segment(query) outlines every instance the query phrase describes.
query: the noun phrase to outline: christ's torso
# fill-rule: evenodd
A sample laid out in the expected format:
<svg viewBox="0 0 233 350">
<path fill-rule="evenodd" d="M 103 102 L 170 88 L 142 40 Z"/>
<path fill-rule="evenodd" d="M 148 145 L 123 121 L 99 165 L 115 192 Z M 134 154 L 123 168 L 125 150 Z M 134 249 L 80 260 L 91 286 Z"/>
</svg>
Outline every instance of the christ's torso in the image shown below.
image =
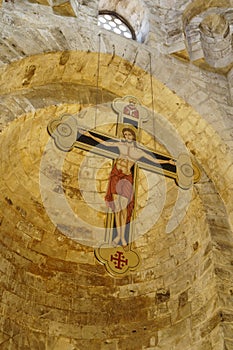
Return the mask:
<svg viewBox="0 0 233 350">
<path fill-rule="evenodd" d="M 120 153 L 119 158 L 116 159 L 116 166 L 118 170 L 122 170 L 123 173 L 127 175 L 131 174 L 131 169 L 132 167 L 135 163 L 141 156 L 141 154 L 140 150 L 136 147 L 135 146 L 134 142 L 130 143 L 125 142 L 118 145 L 119 151 Z"/>
</svg>

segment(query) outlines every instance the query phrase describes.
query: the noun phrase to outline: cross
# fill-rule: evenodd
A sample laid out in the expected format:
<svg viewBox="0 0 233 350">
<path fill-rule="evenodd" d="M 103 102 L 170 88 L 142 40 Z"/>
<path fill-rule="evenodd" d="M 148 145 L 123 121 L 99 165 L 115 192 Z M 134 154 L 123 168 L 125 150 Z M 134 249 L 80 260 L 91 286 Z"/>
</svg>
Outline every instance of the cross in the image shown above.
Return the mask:
<svg viewBox="0 0 233 350">
<path fill-rule="evenodd" d="M 150 151 L 139 145 L 136 141 L 136 135 L 131 127 L 127 126 L 122 128 L 122 135 L 125 140 L 109 139 L 99 133 L 86 131 L 78 135 L 77 141 L 75 147 L 88 150 L 96 154 L 107 157 L 114 160 L 113 166 L 109 178 L 109 182 L 107 192 L 105 199 L 107 205 L 114 213 L 114 221 L 112 238 L 112 242 L 117 245 L 121 244 L 125 247 L 129 241 L 130 227 L 130 223 L 132 216 L 135 202 L 134 185 L 137 180 L 136 171 L 135 167 L 139 166 L 143 169 L 150 170 L 162 174 L 166 172 L 166 176 L 176 173 L 175 161 L 167 156 L 162 156 Z"/>
<path fill-rule="evenodd" d="M 69 151 L 75 148 L 81 149 L 112 160 L 112 169 L 110 173 L 108 188 L 105 198 L 106 203 L 109 209 L 107 216 L 106 233 L 105 245 L 95 250 L 95 255 L 98 260 L 105 265 L 109 273 L 114 274 L 125 274 L 129 269 L 134 270 L 138 265 L 140 260 L 136 252 L 131 249 L 133 225 L 131 224 L 134 211 L 135 196 L 134 191 L 135 185 L 137 181 L 137 169 L 139 168 L 168 177 L 173 178 L 178 186 L 184 189 L 189 189 L 193 182 L 197 181 L 199 177 L 199 170 L 191 162 L 189 158 L 186 154 L 182 154 L 176 159 L 172 159 L 169 155 L 156 152 L 145 147 L 136 141 L 136 133 L 139 139 L 142 128 L 142 124 L 147 118 L 147 113 L 144 107 L 141 106 L 135 98 L 130 95 L 122 99 L 117 99 L 113 101 L 112 108 L 118 115 L 116 123 L 116 133 L 114 137 L 108 135 L 100 132 L 96 129 L 89 130 L 85 127 L 80 125 L 78 121 L 74 116 L 68 115 L 63 115 L 60 119 L 54 120 L 48 125 L 48 131 L 54 140 L 57 147 L 63 151 Z"/>
<path fill-rule="evenodd" d="M 72 126 L 75 120 L 71 118 L 68 123 L 64 121 L 57 126 L 56 130 L 60 138 L 56 138 L 56 132 L 51 133 L 55 140 L 56 144 L 64 149 L 66 146 L 63 135 L 71 135 L 74 131 L 75 138 L 74 147 L 91 152 L 93 153 L 113 160 L 113 166 L 110 174 L 108 190 L 105 198 L 107 206 L 111 209 L 110 213 L 114 212 L 114 219 L 110 216 L 106 222 L 111 222 L 112 229 L 110 241 L 117 245 L 121 244 L 125 247 L 129 241 L 130 229 L 130 222 L 133 214 L 135 198 L 134 191 L 135 184 L 137 180 L 136 171 L 137 167 L 157 173 L 167 177 L 173 178 L 177 181 L 177 168 L 176 161 L 169 156 L 149 150 L 136 142 L 136 136 L 134 130 L 138 130 L 134 126 L 129 124 L 129 120 L 127 119 L 128 124 L 122 125 L 122 136 L 123 140 L 118 138 L 113 138 L 96 131 L 90 131 Z M 186 168 L 187 177 L 190 181 L 190 175 L 193 176 L 193 171 L 189 164 L 185 164 Z M 62 145 L 58 142 L 62 140 Z"/>
<path fill-rule="evenodd" d="M 111 255 L 111 261 L 113 261 L 115 265 L 116 270 L 117 269 L 121 269 L 120 270 L 126 265 L 128 265 L 128 259 L 123 259 L 125 258 L 123 254 L 123 252 L 118 251 L 113 255 Z"/>
</svg>

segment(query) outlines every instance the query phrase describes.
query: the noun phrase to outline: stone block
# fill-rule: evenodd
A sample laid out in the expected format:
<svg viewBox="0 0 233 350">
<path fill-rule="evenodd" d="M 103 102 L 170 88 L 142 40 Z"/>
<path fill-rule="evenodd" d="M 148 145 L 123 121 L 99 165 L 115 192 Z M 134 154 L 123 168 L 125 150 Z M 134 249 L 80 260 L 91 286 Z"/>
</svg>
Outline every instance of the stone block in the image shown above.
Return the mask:
<svg viewBox="0 0 233 350">
<path fill-rule="evenodd" d="M 48 5 L 49 7 L 50 3 L 50 0 L 27 0 L 32 3 L 36 3 L 42 5 Z"/>
<path fill-rule="evenodd" d="M 58 3 L 57 2 L 60 4 L 54 4 L 52 7 L 55 14 L 63 16 L 67 16 L 76 17 L 75 11 L 74 11 L 72 6 L 70 0 L 63 0 L 59 1 L 54 1 L 54 3 Z"/>
</svg>

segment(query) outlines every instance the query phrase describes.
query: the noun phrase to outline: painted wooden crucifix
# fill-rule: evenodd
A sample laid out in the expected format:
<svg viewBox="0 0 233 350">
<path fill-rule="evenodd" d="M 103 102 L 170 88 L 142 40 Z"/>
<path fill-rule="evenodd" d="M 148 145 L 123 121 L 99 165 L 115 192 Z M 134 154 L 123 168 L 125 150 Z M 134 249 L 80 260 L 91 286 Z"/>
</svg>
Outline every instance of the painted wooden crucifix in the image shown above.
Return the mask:
<svg viewBox="0 0 233 350">
<path fill-rule="evenodd" d="M 131 96 L 127 96 L 122 99 L 117 99 L 113 101 L 112 106 L 118 117 L 115 137 L 111 137 L 95 130 L 88 130 L 85 127 L 78 125 L 76 119 L 63 117 L 59 120 L 52 121 L 48 127 L 49 132 L 54 139 L 57 146 L 64 151 L 70 151 L 73 147 L 92 152 L 98 155 L 112 159 L 112 168 L 110 172 L 105 200 L 106 204 L 109 209 L 106 222 L 106 240 L 99 248 L 95 249 L 95 255 L 98 260 L 106 266 L 107 271 L 116 276 L 123 275 L 130 270 L 134 270 L 138 265 L 140 260 L 136 251 L 132 249 L 133 233 L 132 217 L 133 219 L 136 197 L 135 186 L 137 182 L 137 173 L 139 168 L 157 173 L 174 179 L 178 185 L 185 189 L 189 188 L 193 180 L 194 172 L 193 168 L 183 154 L 180 159 L 174 159 L 170 156 L 155 152 L 144 147 L 137 142 L 137 136 L 139 137 L 142 127 L 142 123 L 148 118 L 147 111 L 143 106 L 141 106 L 136 98 Z"/>
<path fill-rule="evenodd" d="M 176 170 L 176 162 L 172 159 L 168 157 L 159 155 L 145 149 L 136 141 L 136 133 L 132 127 L 133 126 L 122 126 L 122 139 L 108 139 L 94 132 L 84 131 L 80 130 L 81 134 L 78 138 L 78 143 L 77 147 L 82 148 L 82 144 L 90 145 L 94 148 L 93 152 L 102 155 L 105 150 L 105 156 L 113 159 L 112 169 L 109 176 L 109 180 L 105 200 L 107 206 L 114 215 L 114 227 L 112 241 L 111 239 L 112 245 L 121 245 L 126 246 L 129 242 L 129 237 L 126 237 L 129 230 L 129 225 L 135 205 L 135 194 L 134 185 L 137 180 L 137 171 L 136 167 L 140 166 L 143 169 L 151 169 L 153 171 L 161 173 L 165 170 L 170 173 L 174 173 Z"/>
</svg>

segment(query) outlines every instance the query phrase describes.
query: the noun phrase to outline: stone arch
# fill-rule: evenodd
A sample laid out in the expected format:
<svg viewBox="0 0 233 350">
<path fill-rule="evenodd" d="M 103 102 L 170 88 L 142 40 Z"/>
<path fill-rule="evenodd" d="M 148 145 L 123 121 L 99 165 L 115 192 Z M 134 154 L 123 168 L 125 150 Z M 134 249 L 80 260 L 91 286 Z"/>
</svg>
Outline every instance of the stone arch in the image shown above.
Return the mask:
<svg viewBox="0 0 233 350">
<path fill-rule="evenodd" d="M 75 52 L 57 52 L 33 56 L 1 68 L 0 92 L 11 113 L 12 121 L 7 120 L 1 136 L 2 163 L 1 192 L 5 195 L 1 203 L 1 253 L 3 257 L 2 272 L 4 276 L 3 299 L 4 316 L 2 320 L 2 328 L 9 337 L 5 339 L 7 345 L 12 343 L 16 346 L 37 346 L 37 333 L 40 342 L 69 348 L 69 344 L 77 348 L 100 348 L 110 344 L 124 349 L 129 344 L 134 349 L 136 343 L 140 348 L 155 346 L 165 349 L 176 340 L 178 348 L 184 348 L 186 340 L 191 337 L 188 324 L 193 323 L 192 337 L 200 338 L 198 329 L 202 328 L 201 337 L 209 342 L 209 328 L 220 324 L 227 315 L 217 309 L 216 302 L 217 287 L 213 274 L 224 278 L 224 272 L 216 263 L 213 253 L 209 219 L 204 209 L 213 203 L 207 195 L 203 200 L 195 190 L 186 218 L 178 229 L 170 235 L 164 234 L 164 223 L 171 212 L 169 202 L 161 222 L 147 235 L 138 241 L 138 246 L 143 252 L 144 265 L 141 270 L 119 282 L 109 278 L 101 266 L 95 264 L 92 250 L 66 238 L 49 222 L 40 199 L 38 189 L 38 170 L 41 153 L 48 136 L 45 129 L 48 121 L 63 113 L 75 113 L 86 105 L 95 105 L 96 71 L 97 53 Z M 213 201 L 220 200 L 218 214 L 223 213 L 227 234 L 218 245 L 226 248 L 231 231 L 227 224 L 225 208 L 218 195 L 224 199 L 225 207 L 231 213 L 231 156 L 225 153 L 224 144 L 220 137 L 195 110 L 157 80 L 153 78 L 153 85 L 158 93 L 155 106 L 156 112 L 163 114 L 176 128 L 191 152 L 204 169 L 199 190 L 203 196 L 208 178 L 212 179 Z M 109 102 L 118 95 L 134 94 L 147 108 L 152 108 L 150 84 L 152 78 L 138 67 L 116 56 L 101 54 L 99 93 L 102 102 Z M 20 338 L 16 336 L 22 328 L 29 331 L 31 337 Z M 169 197 L 174 198 L 175 188 L 168 183 Z M 231 262 L 231 254 L 224 254 L 224 262 Z M 121 308 L 128 311 L 123 314 L 118 313 Z M 200 143 L 196 144 L 196 135 L 200 137 Z M 200 340 L 195 339 L 197 348 Z M 222 164 L 223 155 L 225 160 L 223 169 Z M 219 222 L 211 230 L 216 230 Z M 172 311 L 168 312 L 168 303 Z M 15 80 L 9 79 L 14 74 Z M 28 304 L 32 306 L 29 312 Z"/>
<path fill-rule="evenodd" d="M 231 58 L 232 54 L 232 32 L 230 26 L 230 17 L 228 14 L 229 8 L 233 8 L 230 0 L 217 1 L 213 0 L 207 3 L 202 3 L 198 0 L 196 0 L 188 5 L 184 11 L 182 16 L 184 37 L 185 36 L 186 45 L 190 59 L 194 61 L 200 58 L 204 57 L 209 64 L 214 67 L 222 67 L 230 65 L 232 62 Z M 209 28 L 207 32 L 204 28 Z M 218 22 L 218 28 L 215 26 Z M 222 31 L 220 34 L 220 26 Z"/>
<path fill-rule="evenodd" d="M 232 6 L 232 1 L 230 0 L 219 0 L 221 1 L 216 0 L 212 0 L 204 3 L 200 0 L 194 0 L 196 1 L 192 1 L 186 8 L 183 14 L 183 22 L 185 27 L 191 20 L 193 18 L 203 12 L 211 8 L 231 8 Z"/>
<path fill-rule="evenodd" d="M 40 157 L 48 137 L 46 126 L 50 120 L 66 112 L 70 113 L 79 111 L 79 104 L 61 104 L 57 106 L 52 105 L 24 115 L 15 120 L 3 131 L 1 139 L 2 159 L 2 173 L 0 187 L 4 197 L 0 204 L 1 212 L 1 253 L 5 276 L 5 289 L 3 294 L 4 316 L 4 332 L 11 335 L 5 344 L 32 344 L 37 347 L 36 335 L 39 331 L 42 350 L 46 341 L 52 344 L 61 343 L 63 347 L 70 342 L 76 347 L 86 348 L 91 345 L 97 348 L 107 340 L 111 343 L 117 341 L 122 348 L 136 340 L 139 347 L 150 345 L 156 333 L 155 343 L 162 348 L 175 338 L 170 338 L 169 332 L 175 332 L 178 345 L 183 339 L 177 331 L 181 324 L 186 335 L 191 315 L 190 306 L 192 302 L 192 319 L 196 325 L 201 322 L 203 329 L 203 337 L 208 336 L 209 323 L 208 315 L 215 301 L 215 283 L 210 283 L 215 266 L 212 260 L 212 242 L 203 202 L 195 192 L 185 219 L 176 231 L 168 235 L 164 233 L 164 224 L 170 212 L 170 200 L 165 208 L 164 216 L 153 230 L 138 240 L 137 247 L 146 253 L 141 270 L 118 283 L 108 277 L 101 266 L 95 264 L 92 249 L 66 238 L 56 229 L 47 216 L 39 195 L 38 180 Z M 71 180 L 67 171 L 65 187 L 72 193 Z M 176 187 L 168 183 L 169 197 L 174 198 Z M 29 335 L 24 338 L 16 336 L 22 327 Z M 129 309 L 126 314 L 119 315 L 119 306 Z M 122 337 L 121 328 L 127 328 L 127 336 Z M 172 313 L 165 311 L 169 302 Z M 218 244 L 226 244 L 227 240 L 223 238 Z M 147 319 L 148 313 L 152 313 L 151 318 Z M 33 308 L 33 314 L 29 309 L 29 305 Z M 108 300 L 110 293 L 115 294 Z M 134 281 L 130 288 L 130 279 Z M 147 253 L 149 246 L 152 253 Z M 195 326 L 192 331 L 195 335 Z M 200 283 L 202 288 L 198 289 Z"/>
<path fill-rule="evenodd" d="M 174 126 L 198 161 L 203 164 L 206 172 L 213 180 L 227 207 L 232 221 L 233 218 L 233 210 L 231 200 L 231 190 L 232 186 L 231 179 L 232 168 L 231 163 L 232 158 L 225 145 L 215 130 L 209 125 L 189 106 L 180 98 L 158 81 L 154 80 L 155 90 L 159 92 L 158 95 L 156 108 L 158 113 L 163 114 Z M 7 69 L 3 67 L 1 76 L 2 80 L 0 91 L 5 94 L 25 88 L 25 78 L 27 82 L 27 88 L 44 85 L 44 78 L 46 75 L 46 84 L 54 84 L 58 82 L 65 84 L 70 83 L 72 78 L 72 83 L 77 84 L 82 80 L 82 83 L 92 86 L 96 86 L 96 79 L 95 75 L 96 71 L 98 55 L 96 53 L 74 52 L 65 53 L 68 58 L 64 68 L 63 63 L 61 66 L 61 58 L 63 53 L 58 52 L 46 54 L 47 65 L 43 65 L 45 55 L 36 55 L 20 61 L 12 63 Z M 139 98 L 145 106 L 151 107 L 151 94 L 150 75 L 139 68 L 132 65 L 116 56 L 113 60 L 109 54 L 101 54 L 100 83 L 100 87 L 114 94 L 118 95 L 120 86 L 122 96 L 127 94 L 130 88 L 132 94 Z M 28 81 L 28 71 L 32 65 L 34 74 L 30 76 L 30 80 Z M 202 135 L 200 144 L 196 143 L 196 134 Z M 8 78 L 13 74 L 18 77 L 13 82 Z M 214 162 L 209 159 L 209 154 L 214 154 Z M 224 156 L 224 167 L 220 165 Z M 135 76 L 140 85 L 135 84 Z M 131 65 L 132 68 L 129 75 L 128 70 Z M 143 87 L 143 94 L 140 88 L 141 84 Z M 190 138 L 190 132 L 191 128 L 193 132 Z M 96 66 L 92 64 L 96 60 Z M 125 73 L 127 76 L 127 81 L 125 78 Z M 211 143 L 209 138 L 211 135 Z"/>
</svg>

